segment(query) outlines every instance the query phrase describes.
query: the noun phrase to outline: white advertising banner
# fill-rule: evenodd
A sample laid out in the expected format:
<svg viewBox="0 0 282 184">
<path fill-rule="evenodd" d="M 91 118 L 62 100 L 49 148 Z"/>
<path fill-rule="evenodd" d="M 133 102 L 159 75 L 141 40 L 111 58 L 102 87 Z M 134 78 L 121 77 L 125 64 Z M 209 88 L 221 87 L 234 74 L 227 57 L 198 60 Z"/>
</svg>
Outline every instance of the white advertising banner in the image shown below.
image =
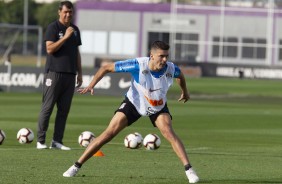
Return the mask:
<svg viewBox="0 0 282 184">
<path fill-rule="evenodd" d="M 42 86 L 44 75 L 44 68 L 24 67 L 13 67 L 9 73 L 6 66 L 0 66 L 0 91 L 24 92 L 42 92 Z M 114 73 L 110 73 L 103 78 L 95 87 L 96 91 L 95 92 L 96 94 L 117 95 L 124 95 L 127 90 L 130 86 L 130 75 L 128 74 Z M 83 83 L 81 87 L 86 87 L 90 82 L 96 70 L 94 69 L 83 70 Z"/>
</svg>

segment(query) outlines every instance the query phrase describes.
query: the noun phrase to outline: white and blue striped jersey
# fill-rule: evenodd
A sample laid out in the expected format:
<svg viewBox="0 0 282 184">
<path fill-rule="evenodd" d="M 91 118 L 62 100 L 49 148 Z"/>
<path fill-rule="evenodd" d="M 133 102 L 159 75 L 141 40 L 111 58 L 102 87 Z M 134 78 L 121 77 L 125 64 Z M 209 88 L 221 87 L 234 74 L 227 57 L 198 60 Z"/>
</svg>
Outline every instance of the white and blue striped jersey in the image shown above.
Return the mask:
<svg viewBox="0 0 282 184">
<path fill-rule="evenodd" d="M 167 62 L 166 66 L 161 70 L 156 72 L 149 70 L 149 57 L 141 57 L 143 58 L 138 58 L 115 62 L 115 72 L 129 72 L 132 76 L 131 82 L 131 86 L 127 92 L 126 96 L 135 107 L 141 116 L 149 116 L 158 112 L 163 108 L 167 100 L 166 95 L 169 88 L 173 83 L 173 78 L 179 77 L 180 73 L 180 69 L 175 65 L 171 62 Z"/>
</svg>

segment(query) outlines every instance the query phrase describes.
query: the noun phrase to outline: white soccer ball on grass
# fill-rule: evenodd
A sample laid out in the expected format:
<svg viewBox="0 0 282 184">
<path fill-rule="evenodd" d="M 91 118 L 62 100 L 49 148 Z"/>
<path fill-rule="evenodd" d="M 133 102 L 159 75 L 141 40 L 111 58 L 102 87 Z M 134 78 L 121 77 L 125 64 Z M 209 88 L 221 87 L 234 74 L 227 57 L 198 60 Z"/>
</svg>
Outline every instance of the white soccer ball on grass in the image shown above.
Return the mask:
<svg viewBox="0 0 282 184">
<path fill-rule="evenodd" d="M 151 134 L 153 133 L 146 135 L 143 141 L 143 143 L 144 147 L 148 150 L 155 150 L 159 148 L 161 144 L 161 140 L 159 136 L 156 134 Z"/>
<path fill-rule="evenodd" d="M 23 128 L 19 130 L 17 134 L 17 139 L 19 143 L 24 144 L 28 144 L 32 142 L 34 138 L 34 134 L 32 130 L 29 128 Z"/>
<path fill-rule="evenodd" d="M 5 132 L 4 131 L 0 129 L 0 145 L 2 145 L 6 137 Z"/>
<path fill-rule="evenodd" d="M 143 138 L 141 134 L 137 132 L 129 134 L 125 137 L 124 142 L 124 144 L 126 148 L 135 149 L 137 149 L 143 146 L 142 145 Z"/>
<path fill-rule="evenodd" d="M 93 133 L 89 131 L 85 131 L 83 132 L 79 135 L 78 140 L 79 145 L 83 147 L 87 147 L 90 143 L 91 142 L 95 139 L 95 137 L 94 133 Z"/>
</svg>

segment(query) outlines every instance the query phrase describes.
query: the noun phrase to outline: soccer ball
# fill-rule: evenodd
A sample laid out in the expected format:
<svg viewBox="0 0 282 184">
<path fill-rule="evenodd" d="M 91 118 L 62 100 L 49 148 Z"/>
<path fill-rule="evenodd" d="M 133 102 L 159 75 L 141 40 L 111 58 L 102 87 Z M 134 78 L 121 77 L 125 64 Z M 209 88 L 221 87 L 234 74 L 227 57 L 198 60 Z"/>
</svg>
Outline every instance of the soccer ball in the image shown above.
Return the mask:
<svg viewBox="0 0 282 184">
<path fill-rule="evenodd" d="M 124 144 L 126 148 L 135 149 L 140 148 L 142 145 L 143 138 L 141 134 L 137 132 L 129 134 L 125 137 L 124 141 Z"/>
<path fill-rule="evenodd" d="M 146 135 L 143 141 L 143 143 L 144 147 L 148 150 L 155 150 L 159 148 L 161 143 L 161 141 L 160 137 L 156 134 L 150 134 Z"/>
<path fill-rule="evenodd" d="M 95 137 L 94 133 L 93 133 L 89 131 L 85 131 L 83 132 L 79 135 L 78 140 L 79 145 L 83 147 L 87 147 L 90 143 L 92 141 L 96 138 Z"/>
<path fill-rule="evenodd" d="M 3 130 L 0 129 L 0 145 L 3 144 L 4 140 L 5 140 L 6 136 Z"/>
<path fill-rule="evenodd" d="M 19 130 L 17 134 L 17 139 L 19 143 L 24 144 L 28 144 L 32 142 L 34 138 L 34 134 L 32 130 L 29 128 L 23 128 Z"/>
</svg>

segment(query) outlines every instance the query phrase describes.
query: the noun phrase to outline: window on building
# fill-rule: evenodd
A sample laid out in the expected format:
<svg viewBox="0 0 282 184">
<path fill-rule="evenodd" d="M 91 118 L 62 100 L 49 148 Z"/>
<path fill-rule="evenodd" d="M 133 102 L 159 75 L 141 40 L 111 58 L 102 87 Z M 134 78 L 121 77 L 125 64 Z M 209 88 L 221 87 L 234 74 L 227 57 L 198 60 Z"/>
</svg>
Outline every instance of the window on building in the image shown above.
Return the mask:
<svg viewBox="0 0 282 184">
<path fill-rule="evenodd" d="M 176 32 L 174 44 L 175 42 L 175 60 L 179 62 L 193 62 L 198 55 L 199 49 L 198 42 L 199 38 L 199 34 L 191 33 L 177 33 Z M 150 46 L 154 41 L 159 40 L 163 41 L 170 44 L 171 46 L 171 43 L 169 43 L 170 38 L 170 34 L 167 32 L 149 32 L 148 39 L 149 37 L 148 44 L 148 48 L 150 48 Z"/>
<path fill-rule="evenodd" d="M 176 33 L 175 48 L 175 59 L 178 61 L 191 62 L 195 62 L 198 55 L 199 49 L 198 41 L 199 39 L 199 34 L 191 33 Z"/>
<path fill-rule="evenodd" d="M 266 39 L 257 39 L 256 55 L 256 58 L 261 59 L 265 59 L 266 57 Z"/>
<path fill-rule="evenodd" d="M 215 57 L 219 57 L 221 52 L 220 50 L 222 46 L 222 57 L 231 58 L 236 58 L 238 54 L 238 38 L 232 37 L 228 37 L 221 39 L 219 38 L 221 37 L 214 37 L 213 39 L 212 56 Z"/>
<path fill-rule="evenodd" d="M 238 50 L 238 38 L 233 37 L 229 37 L 225 39 L 224 40 L 223 55 L 224 57 L 235 58 L 237 57 L 238 53 L 237 54 Z"/>
<path fill-rule="evenodd" d="M 220 45 L 220 38 L 218 37 L 213 37 L 213 41 L 212 52 L 212 57 L 219 57 L 219 53 L 220 51 L 219 52 L 220 47 L 219 43 Z"/>
<path fill-rule="evenodd" d="M 242 41 L 243 46 L 242 47 L 242 58 L 253 59 L 265 59 L 266 57 L 266 43 L 267 45 L 266 39 L 261 39 L 247 38 L 243 38 Z"/>
<path fill-rule="evenodd" d="M 254 48 L 255 44 L 254 44 L 255 42 L 253 38 L 243 38 L 242 40 L 243 44 L 242 51 L 242 58 L 254 58 Z"/>
<path fill-rule="evenodd" d="M 81 31 L 81 39 L 83 44 L 80 47 L 80 49 L 81 53 L 90 54 L 106 54 L 107 52 L 107 32 L 103 31 L 90 31 L 84 30 L 86 31 Z"/>
<path fill-rule="evenodd" d="M 112 31 L 111 33 L 110 31 L 109 44 L 109 54 L 114 55 L 136 55 L 137 49 L 137 37 L 136 33 L 130 32 L 122 32 Z"/>
<path fill-rule="evenodd" d="M 279 44 L 280 42 L 279 46 L 280 44 L 279 51 L 279 61 L 282 62 L 282 40 L 280 40 Z"/>
</svg>

